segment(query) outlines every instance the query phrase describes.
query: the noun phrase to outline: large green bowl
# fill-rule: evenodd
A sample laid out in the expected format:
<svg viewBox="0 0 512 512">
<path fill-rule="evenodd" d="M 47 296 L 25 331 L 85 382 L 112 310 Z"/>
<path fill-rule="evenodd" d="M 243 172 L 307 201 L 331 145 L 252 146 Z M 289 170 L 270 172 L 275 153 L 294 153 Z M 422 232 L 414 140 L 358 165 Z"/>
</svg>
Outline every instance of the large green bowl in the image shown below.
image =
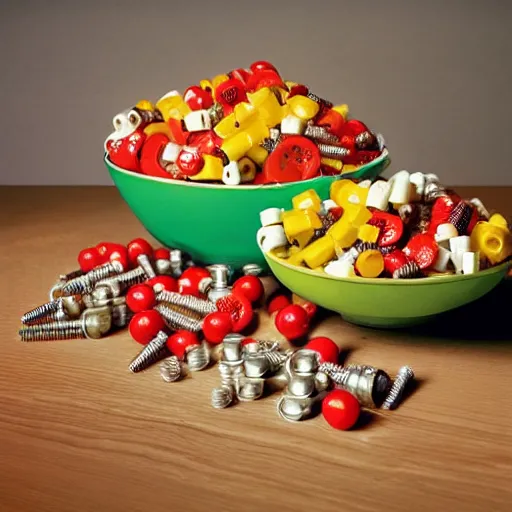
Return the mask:
<svg viewBox="0 0 512 512">
<path fill-rule="evenodd" d="M 190 254 L 194 261 L 205 264 L 223 263 L 232 265 L 235 270 L 249 263 L 255 263 L 266 269 L 266 264 L 255 240 L 255 235 L 260 226 L 259 212 L 270 207 L 290 209 L 292 197 L 313 187 L 321 197 L 328 197 L 331 183 L 342 176 L 326 176 L 294 183 L 260 186 L 235 186 L 204 184 L 157 178 L 124 170 L 113 164 L 106 155 L 104 160 L 110 174 L 122 197 L 150 234 L 165 246 L 180 249 Z M 357 170 L 357 178 L 373 178 L 383 172 L 391 161 L 385 148 L 383 154 L 375 160 Z"/>
<path fill-rule="evenodd" d="M 396 280 L 388 278 L 339 278 L 289 264 L 267 252 L 264 256 L 276 278 L 285 286 L 298 295 L 327 309 L 340 313 L 346 321 L 363 326 L 383 328 L 399 328 L 427 322 L 437 315 L 475 301 L 492 290 L 506 275 L 510 262 L 474 274 L 430 277 L 419 279 Z"/>
</svg>

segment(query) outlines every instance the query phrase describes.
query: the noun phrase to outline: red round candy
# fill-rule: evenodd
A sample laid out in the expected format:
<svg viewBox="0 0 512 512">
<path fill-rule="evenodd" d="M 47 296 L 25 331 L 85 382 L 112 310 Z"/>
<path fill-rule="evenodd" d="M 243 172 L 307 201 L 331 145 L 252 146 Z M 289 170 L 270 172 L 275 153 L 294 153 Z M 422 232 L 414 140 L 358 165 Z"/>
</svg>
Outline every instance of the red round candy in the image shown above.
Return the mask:
<svg viewBox="0 0 512 512">
<path fill-rule="evenodd" d="M 378 227 L 380 232 L 377 243 L 383 247 L 393 245 L 399 241 L 403 233 L 403 222 L 399 216 L 378 210 L 374 210 L 372 217 L 368 222 L 368 224 Z"/>
<path fill-rule="evenodd" d="M 154 258 L 155 260 L 162 259 L 170 259 L 170 250 L 166 248 L 159 248 L 154 251 Z"/>
<path fill-rule="evenodd" d="M 143 254 L 147 256 L 152 259 L 153 257 L 153 249 L 149 242 L 142 238 L 137 238 L 128 243 L 127 249 L 128 251 L 128 256 L 133 266 L 137 265 L 137 257 Z"/>
<path fill-rule="evenodd" d="M 202 292 L 200 291 L 201 283 L 206 279 L 211 278 L 211 275 L 209 271 L 200 267 L 188 267 L 182 274 L 178 280 L 179 293 L 186 295 L 192 295 L 196 297 L 202 297 Z"/>
<path fill-rule="evenodd" d="M 315 123 L 316 125 L 324 127 L 331 133 L 341 138 L 344 135 L 343 128 L 345 121 L 344 117 L 338 112 L 332 109 L 329 109 L 323 113 Z M 345 147 L 341 139 L 341 145 Z M 355 138 L 352 136 L 353 140 Z"/>
<path fill-rule="evenodd" d="M 285 307 L 291 304 L 290 300 L 287 296 L 283 295 L 275 295 L 269 302 L 267 306 L 267 310 L 269 315 L 279 311 Z"/>
<path fill-rule="evenodd" d="M 179 330 L 169 337 L 167 341 L 167 346 L 172 353 L 180 359 L 184 357 L 187 352 L 191 347 L 201 345 L 197 335 L 195 333 L 185 330 Z"/>
<path fill-rule="evenodd" d="M 182 174 L 186 176 L 193 176 L 197 174 L 201 171 L 204 166 L 205 162 L 203 157 L 198 151 L 192 150 L 189 148 L 183 148 L 179 153 L 177 158 L 176 163 Z"/>
<path fill-rule="evenodd" d="M 144 345 L 148 343 L 157 335 L 159 331 L 166 329 L 166 325 L 162 317 L 158 311 L 154 310 L 146 310 L 148 311 L 137 312 L 132 318 L 129 324 L 129 332 L 133 339 L 139 343 Z"/>
<path fill-rule="evenodd" d="M 299 135 L 293 135 L 286 138 L 278 144 L 274 151 L 269 155 L 264 164 L 263 171 L 266 183 L 281 183 L 305 180 L 312 178 L 318 175 L 320 170 L 321 160 L 320 153 L 318 147 L 314 142 L 307 138 Z"/>
<path fill-rule="evenodd" d="M 217 300 L 216 304 L 218 311 L 227 312 L 231 315 L 232 327 L 233 332 L 238 333 L 240 332 L 248 326 L 252 320 L 254 314 L 252 306 L 249 300 L 243 295 L 233 293 Z"/>
<path fill-rule="evenodd" d="M 420 269 L 425 269 L 434 264 L 438 256 L 439 248 L 437 243 L 432 235 L 422 233 L 414 236 L 410 239 L 403 251 L 407 256 L 416 262 Z"/>
<path fill-rule="evenodd" d="M 102 259 L 102 263 L 110 262 L 115 261 L 119 261 L 122 265 L 124 270 L 128 270 L 130 267 L 130 263 L 127 248 L 122 244 L 106 242 L 101 242 L 96 247 Z"/>
<path fill-rule="evenodd" d="M 347 430 L 353 427 L 356 423 L 360 414 L 360 405 L 356 397 L 347 391 L 337 389 L 330 392 L 322 401 L 322 413 L 325 419 L 330 426 L 336 429 L 343 430 Z"/>
<path fill-rule="evenodd" d="M 178 288 L 179 289 L 177 280 L 170 276 L 164 275 L 158 275 L 146 281 L 146 283 L 152 287 L 156 293 L 163 291 L 174 292 L 178 292 Z"/>
<path fill-rule="evenodd" d="M 394 272 L 409 262 L 409 260 L 402 250 L 396 250 L 383 256 L 385 272 L 390 275 L 393 275 Z"/>
<path fill-rule="evenodd" d="M 261 60 L 262 61 L 257 61 L 252 63 L 250 66 L 250 70 L 253 72 L 269 70 L 271 70 L 277 73 L 278 71 L 276 67 L 272 64 L 270 62 Z"/>
<path fill-rule="evenodd" d="M 169 174 L 162 165 L 160 161 L 160 157 L 165 147 L 170 141 L 169 137 L 163 133 L 154 133 L 148 137 L 142 147 L 140 159 L 140 169 L 143 174 L 156 177 L 169 178 Z"/>
<path fill-rule="evenodd" d="M 258 70 L 254 72 L 252 76 L 248 79 L 247 84 L 247 90 L 251 91 L 255 91 L 267 87 L 277 87 L 284 88 L 286 87 L 283 81 L 278 72 L 274 70 L 270 69 L 264 70 Z"/>
<path fill-rule="evenodd" d="M 437 231 L 438 226 L 445 223 L 449 223 L 450 215 L 454 208 L 456 203 L 453 197 L 447 196 L 442 196 L 436 199 L 432 207 L 431 216 L 430 222 L 428 230 L 428 234 L 435 235 Z"/>
<path fill-rule="evenodd" d="M 78 256 L 78 261 L 80 268 L 84 273 L 88 272 L 92 270 L 103 263 L 102 258 L 98 251 L 95 247 L 83 249 Z"/>
<path fill-rule="evenodd" d="M 279 311 L 275 319 L 275 324 L 278 331 L 289 340 L 295 340 L 307 334 L 309 327 L 309 318 L 307 312 L 302 306 L 296 304 L 292 304 L 285 307 Z"/>
<path fill-rule="evenodd" d="M 247 102 L 246 88 L 243 82 L 234 78 L 231 78 L 221 83 L 216 87 L 215 94 L 216 99 L 228 112 L 232 110 L 234 106 L 242 102 Z"/>
<path fill-rule="evenodd" d="M 231 78 L 232 78 L 236 79 L 240 81 L 244 84 L 246 84 L 252 74 L 252 71 L 249 71 L 241 68 L 237 68 L 239 69 L 234 70 L 227 74 Z"/>
<path fill-rule="evenodd" d="M 155 293 L 152 287 L 146 284 L 139 284 L 131 287 L 126 294 L 126 304 L 131 311 L 135 313 L 145 311 L 153 308 L 156 302 Z"/>
<path fill-rule="evenodd" d="M 232 289 L 234 293 L 238 293 L 238 292 L 248 298 L 252 303 L 256 302 L 260 300 L 264 294 L 264 289 L 263 284 L 260 279 L 256 276 L 247 275 L 249 276 L 243 276 L 236 280 L 234 284 Z"/>
<path fill-rule="evenodd" d="M 194 85 L 185 90 L 183 97 L 184 100 L 191 110 L 195 111 L 209 108 L 214 104 L 213 98 L 210 92 L 205 90 L 198 86 Z"/>
<path fill-rule="evenodd" d="M 218 344 L 222 342 L 226 336 L 232 332 L 232 327 L 231 315 L 227 312 L 221 312 L 217 311 L 209 314 L 204 318 L 202 330 L 207 341 L 213 344 Z"/>
<path fill-rule="evenodd" d="M 327 337 L 314 337 L 306 344 L 304 348 L 316 351 L 319 354 L 321 362 L 328 362 L 336 364 L 338 363 L 339 355 L 339 349 L 336 343 L 331 339 Z"/>
<path fill-rule="evenodd" d="M 106 147 L 109 158 L 113 163 L 123 169 L 138 172 L 140 171 L 139 157 L 139 153 L 146 139 L 146 136 L 141 127 L 129 135 L 115 141 L 111 139 L 106 142 Z"/>
</svg>

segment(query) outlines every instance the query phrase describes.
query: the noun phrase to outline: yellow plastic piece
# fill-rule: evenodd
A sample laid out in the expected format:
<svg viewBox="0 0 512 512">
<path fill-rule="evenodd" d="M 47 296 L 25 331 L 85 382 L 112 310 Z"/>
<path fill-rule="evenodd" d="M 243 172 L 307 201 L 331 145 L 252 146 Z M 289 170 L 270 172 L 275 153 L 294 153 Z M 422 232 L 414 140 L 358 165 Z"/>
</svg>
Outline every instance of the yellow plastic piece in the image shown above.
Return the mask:
<svg viewBox="0 0 512 512">
<path fill-rule="evenodd" d="M 349 108 L 347 104 L 341 104 L 343 105 L 339 105 L 332 107 L 332 109 L 342 115 L 345 120 L 347 119 L 349 112 Z"/>
<path fill-rule="evenodd" d="M 290 210 L 282 213 L 281 218 L 286 235 L 289 240 L 294 238 L 304 231 L 311 229 L 320 229 L 322 225 L 321 219 L 313 209 L 306 209 L 304 210 Z"/>
<path fill-rule="evenodd" d="M 155 108 L 152 102 L 148 100 L 141 100 L 134 106 L 137 108 L 144 110 L 154 111 L 156 109 Z"/>
<path fill-rule="evenodd" d="M 262 167 L 265 161 L 268 156 L 268 152 L 265 148 L 261 147 L 263 146 L 255 145 L 247 152 L 247 157 L 248 157 L 261 167 Z"/>
<path fill-rule="evenodd" d="M 311 209 L 315 212 L 320 212 L 322 203 L 320 198 L 317 193 L 314 189 L 309 189 L 294 197 L 292 199 L 293 208 L 298 210 L 301 209 Z"/>
<path fill-rule="evenodd" d="M 289 110 L 290 108 L 281 106 L 274 92 L 269 87 L 264 87 L 253 93 L 248 93 L 247 95 L 250 103 L 257 109 L 258 113 L 261 118 L 269 128 L 273 127 L 280 123 L 283 118 Z"/>
<path fill-rule="evenodd" d="M 503 226 L 500 218 L 494 218 L 493 223 L 482 221 L 477 223 L 473 229 L 471 236 L 471 243 L 473 251 L 478 251 L 488 259 L 491 264 L 499 264 L 512 255 L 512 235 L 508 228 Z"/>
<path fill-rule="evenodd" d="M 326 263 L 335 257 L 335 247 L 333 239 L 327 235 L 316 240 L 305 248 L 302 252 L 302 256 L 304 261 L 309 268 L 316 268 Z"/>
<path fill-rule="evenodd" d="M 229 80 L 229 76 L 224 74 L 222 74 L 215 76 L 211 81 L 211 83 L 214 89 L 216 88 L 222 83 L 228 80 Z"/>
<path fill-rule="evenodd" d="M 197 174 L 193 176 L 190 176 L 190 179 L 194 181 L 208 181 L 213 180 L 217 181 L 222 179 L 223 171 L 224 167 L 222 159 L 207 154 L 203 154 L 204 161 L 204 165 L 201 171 Z"/>
<path fill-rule="evenodd" d="M 502 227 L 508 230 L 508 222 L 501 214 L 497 213 L 491 216 L 488 222 L 493 225 L 497 226 Z"/>
<path fill-rule="evenodd" d="M 354 226 L 348 216 L 344 215 L 339 220 L 332 225 L 327 232 L 327 235 L 332 238 L 335 244 L 335 248 L 342 249 L 352 246 L 358 238 L 358 227 Z"/>
<path fill-rule="evenodd" d="M 291 98 L 287 99 L 287 103 L 290 107 L 291 112 L 296 116 L 303 120 L 307 120 L 311 119 L 316 116 L 319 111 L 320 107 L 318 103 L 311 99 L 305 96 L 300 95 L 296 95 Z"/>
<path fill-rule="evenodd" d="M 181 95 L 169 95 L 162 98 L 156 103 L 156 107 L 162 114 L 164 121 L 167 121 L 171 118 L 182 120 L 185 116 L 191 112 L 190 108 L 188 106 L 184 101 Z"/>
<path fill-rule="evenodd" d="M 172 135 L 168 123 L 164 122 L 155 122 L 157 123 L 152 123 L 146 126 L 143 131 L 148 137 L 154 134 L 159 133 L 163 133 L 169 137 L 171 139 L 172 139 Z"/>
<path fill-rule="evenodd" d="M 204 79 L 202 80 L 201 80 L 199 84 L 200 88 L 204 90 L 208 90 L 213 91 L 213 86 L 210 80 Z"/>
<path fill-rule="evenodd" d="M 238 165 L 241 177 L 241 182 L 244 183 L 250 182 L 254 179 L 256 175 L 257 169 L 255 162 L 249 158 L 243 157 L 238 161 Z"/>
<path fill-rule="evenodd" d="M 258 118 L 249 124 L 248 124 L 244 131 L 249 137 L 251 141 L 251 147 L 260 144 L 266 138 L 270 137 L 269 129 L 261 118 Z"/>
<path fill-rule="evenodd" d="M 251 149 L 252 145 L 252 140 L 247 132 L 241 132 L 236 135 L 227 139 L 225 139 L 221 146 L 221 150 L 227 155 L 230 160 L 239 160 Z"/>
<path fill-rule="evenodd" d="M 349 205 L 344 211 L 343 216 L 348 218 L 355 227 L 359 228 L 370 220 L 373 214 L 363 205 Z"/>
<path fill-rule="evenodd" d="M 290 250 L 290 255 L 286 261 L 288 263 L 292 265 L 301 266 L 304 262 L 304 249 L 302 249 L 298 248 L 298 251 L 293 253 Z"/>
<path fill-rule="evenodd" d="M 365 242 L 376 243 L 381 230 L 378 227 L 367 224 L 363 224 L 359 229 L 358 233 L 358 237 L 361 241 Z"/>
<path fill-rule="evenodd" d="M 345 210 L 355 205 L 365 205 L 368 194 L 369 188 L 360 187 L 358 184 L 349 179 L 337 180 L 331 185 L 330 192 L 330 198 Z"/>
<path fill-rule="evenodd" d="M 383 272 L 384 268 L 384 259 L 380 251 L 376 250 L 368 250 L 361 253 L 358 257 L 355 264 L 357 270 L 362 277 L 372 278 L 376 278 Z"/>
<path fill-rule="evenodd" d="M 342 161 L 324 157 L 322 158 L 321 159 L 321 164 L 328 166 L 337 170 L 340 171 L 342 170 L 344 166 Z"/>
<path fill-rule="evenodd" d="M 343 165 L 342 173 L 351 173 L 357 170 L 359 167 L 355 165 L 351 164 L 347 164 Z"/>
<path fill-rule="evenodd" d="M 297 82 L 285 80 L 284 82 L 287 88 L 290 89 L 295 86 L 299 84 L 295 83 Z"/>
</svg>

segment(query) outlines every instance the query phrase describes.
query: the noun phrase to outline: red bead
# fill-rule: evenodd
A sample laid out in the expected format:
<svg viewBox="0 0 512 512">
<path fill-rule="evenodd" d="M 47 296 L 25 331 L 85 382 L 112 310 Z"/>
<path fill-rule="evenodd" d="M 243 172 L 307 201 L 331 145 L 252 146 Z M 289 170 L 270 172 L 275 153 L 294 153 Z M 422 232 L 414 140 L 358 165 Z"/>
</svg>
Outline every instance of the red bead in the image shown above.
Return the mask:
<svg viewBox="0 0 512 512">
<path fill-rule="evenodd" d="M 152 309 L 156 303 L 155 292 L 152 287 L 147 284 L 139 284 L 131 287 L 126 294 L 126 304 L 131 311 L 135 313 Z"/>
<path fill-rule="evenodd" d="M 202 330 L 207 341 L 213 344 L 218 344 L 222 342 L 227 335 L 231 333 L 233 328 L 230 314 L 226 312 L 214 312 L 209 314 L 204 318 Z"/>
<path fill-rule="evenodd" d="M 414 260 L 420 269 L 425 269 L 431 266 L 435 263 L 439 251 L 439 247 L 433 236 L 428 234 L 417 234 L 410 239 L 403 251 L 407 257 Z"/>
<path fill-rule="evenodd" d="M 177 280 L 169 276 L 164 275 L 160 275 L 149 279 L 145 282 L 152 287 L 156 293 L 163 291 L 174 292 L 178 292 L 178 288 L 179 289 Z"/>
<path fill-rule="evenodd" d="M 323 113 L 315 123 L 316 125 L 324 127 L 332 134 L 337 136 L 341 138 L 344 134 L 343 127 L 345 123 L 344 117 L 338 112 L 332 109 L 329 109 Z M 345 147 L 342 139 L 340 144 Z M 355 139 L 352 135 L 352 137 L 355 146 Z"/>
<path fill-rule="evenodd" d="M 186 295 L 192 295 L 196 297 L 202 297 L 202 292 L 200 291 L 201 285 L 205 279 L 211 278 L 211 275 L 209 271 L 200 267 L 188 267 L 182 274 L 178 280 L 179 293 Z"/>
<path fill-rule="evenodd" d="M 456 204 L 453 198 L 448 196 L 442 196 L 436 199 L 432 207 L 430 224 L 429 225 L 428 233 L 432 235 L 436 234 L 438 226 L 445 223 L 449 223 L 450 216 Z"/>
<path fill-rule="evenodd" d="M 139 153 L 144 143 L 146 136 L 141 128 L 139 129 L 128 136 L 117 140 L 110 140 L 106 142 L 106 147 L 109 158 L 113 163 L 123 169 L 138 172 L 140 171 L 139 157 Z"/>
<path fill-rule="evenodd" d="M 264 293 L 264 289 L 263 284 L 260 279 L 256 276 L 249 275 L 241 277 L 235 281 L 232 289 L 234 293 L 238 293 L 238 292 L 246 297 L 253 303 L 257 302 L 263 297 Z"/>
<path fill-rule="evenodd" d="M 356 397 L 347 391 L 338 389 L 330 392 L 322 401 L 322 413 L 325 419 L 330 426 L 336 429 L 343 430 L 347 430 L 353 427 L 356 423 L 360 414 L 360 405 Z"/>
<path fill-rule="evenodd" d="M 246 87 L 244 83 L 239 80 L 232 78 L 221 83 L 216 87 L 215 94 L 216 99 L 222 106 L 225 109 L 229 112 L 233 109 L 233 107 L 242 102 L 247 102 Z"/>
<path fill-rule="evenodd" d="M 258 70 L 254 72 L 247 82 L 247 90 L 252 92 L 266 87 L 275 87 L 286 88 L 284 83 L 278 72 L 274 70 L 270 69 L 264 70 Z"/>
<path fill-rule="evenodd" d="M 159 248 L 154 251 L 154 258 L 155 260 L 162 259 L 170 259 L 170 250 L 166 248 Z"/>
<path fill-rule="evenodd" d="M 277 295 L 271 299 L 268 304 L 267 307 L 268 314 L 271 315 L 274 313 L 279 311 L 285 307 L 291 304 L 290 300 L 287 296 L 283 295 Z"/>
<path fill-rule="evenodd" d="M 317 305 L 293 293 L 292 298 L 292 303 L 295 304 L 299 305 L 304 308 L 310 320 L 314 317 L 316 313 L 318 308 Z"/>
<path fill-rule="evenodd" d="M 336 343 L 331 339 L 327 337 L 316 337 L 311 339 L 305 346 L 304 348 L 316 351 L 320 356 L 320 362 L 328 362 L 336 364 L 338 363 L 339 355 L 339 349 Z"/>
<path fill-rule="evenodd" d="M 233 332 L 239 333 L 249 325 L 253 318 L 253 309 L 249 300 L 243 295 L 233 293 L 225 297 L 220 298 L 216 302 L 217 309 L 222 312 L 227 312 L 231 314 L 232 328 Z"/>
<path fill-rule="evenodd" d="M 397 250 L 383 256 L 384 260 L 384 266 L 386 274 L 392 276 L 394 272 L 406 264 L 410 261 L 404 253 L 403 251 L 397 249 Z"/>
<path fill-rule="evenodd" d="M 167 341 L 167 346 L 172 353 L 180 359 L 184 357 L 191 347 L 201 345 L 197 335 L 192 332 L 184 330 L 179 330 L 169 337 Z"/>
<path fill-rule="evenodd" d="M 130 267 L 130 263 L 127 250 L 125 246 L 121 244 L 116 243 L 102 242 L 96 246 L 99 254 L 102 259 L 102 263 L 116 261 L 120 262 L 126 272 Z"/>
<path fill-rule="evenodd" d="M 381 230 L 377 240 L 378 245 L 384 247 L 396 244 L 402 236 L 403 232 L 403 222 L 399 216 L 378 210 L 374 210 L 371 218 L 367 223 L 377 227 Z"/>
<path fill-rule="evenodd" d="M 186 176 L 193 176 L 199 173 L 203 168 L 205 163 L 204 159 L 201 154 L 197 151 L 187 148 L 180 151 L 177 158 L 176 163 L 182 174 Z"/>
<path fill-rule="evenodd" d="M 309 318 L 305 309 L 297 304 L 292 304 L 285 307 L 279 311 L 275 319 L 275 324 L 278 331 L 289 340 L 295 340 L 307 334 L 309 327 Z"/>
<path fill-rule="evenodd" d="M 160 157 L 165 147 L 170 141 L 169 137 L 163 133 L 154 133 L 148 137 L 142 147 L 140 159 L 140 169 L 143 174 L 150 176 L 165 178 L 171 177 L 161 163 Z"/>
<path fill-rule="evenodd" d="M 148 343 L 157 335 L 159 331 L 166 329 L 166 325 L 161 315 L 155 310 L 146 310 L 148 311 L 137 312 L 132 318 L 129 325 L 129 330 L 130 334 L 135 341 L 144 345 Z"/>
<path fill-rule="evenodd" d="M 94 247 L 84 249 L 79 253 L 78 258 L 78 262 L 81 270 L 86 273 L 92 270 L 103 263 L 102 258 L 98 251 L 95 247 Z"/>
<path fill-rule="evenodd" d="M 183 98 L 185 102 L 189 107 L 192 111 L 207 109 L 211 107 L 214 104 L 211 92 L 207 91 L 195 85 L 188 88 L 184 93 Z"/>
<path fill-rule="evenodd" d="M 249 69 L 253 72 L 269 70 L 271 70 L 277 73 L 278 71 L 276 67 L 268 61 L 262 61 L 257 61 L 251 64 Z"/>
<path fill-rule="evenodd" d="M 137 266 L 137 257 L 140 255 L 145 255 L 152 259 L 153 257 L 153 249 L 147 240 L 141 238 L 137 238 L 128 243 L 127 249 L 128 251 L 128 256 L 132 265 Z"/>
</svg>

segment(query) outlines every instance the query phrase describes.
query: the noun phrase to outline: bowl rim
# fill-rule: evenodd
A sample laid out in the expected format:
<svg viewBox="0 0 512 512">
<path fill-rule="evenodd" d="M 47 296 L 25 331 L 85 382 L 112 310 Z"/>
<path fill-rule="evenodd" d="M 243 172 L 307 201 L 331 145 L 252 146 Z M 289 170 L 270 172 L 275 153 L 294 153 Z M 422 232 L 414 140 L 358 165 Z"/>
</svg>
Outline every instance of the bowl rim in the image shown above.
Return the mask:
<svg viewBox="0 0 512 512">
<path fill-rule="evenodd" d="M 344 174 L 320 176 L 306 180 L 284 183 L 280 183 L 268 185 L 236 185 L 214 184 L 189 181 L 177 180 L 151 176 L 121 168 L 112 162 L 106 152 L 104 154 L 104 161 L 107 166 L 117 172 L 131 176 L 138 179 L 169 184 L 178 186 L 209 189 L 226 190 L 224 189 L 241 191 L 250 190 L 274 190 L 296 186 L 299 184 L 310 183 L 312 187 L 320 180 L 329 180 L 334 181 L 345 178 L 350 179 L 350 176 L 364 168 L 371 168 L 389 158 L 389 152 L 387 147 L 383 147 L 382 152 L 379 156 L 367 164 L 360 166 L 357 170 Z"/>
<path fill-rule="evenodd" d="M 273 254 L 262 251 L 263 255 L 268 262 L 270 260 L 279 265 L 299 273 L 329 280 L 346 283 L 355 283 L 365 285 L 383 284 L 397 286 L 424 285 L 450 283 L 461 281 L 476 279 L 501 272 L 507 268 L 512 266 L 512 260 L 506 261 L 500 264 L 484 270 L 471 274 L 457 274 L 449 275 L 441 274 L 438 276 L 431 276 L 419 279 L 415 278 L 404 279 L 382 278 L 366 278 L 358 276 L 350 277 L 338 277 L 323 273 L 320 273 L 310 269 L 293 265 L 281 259 Z"/>
</svg>

